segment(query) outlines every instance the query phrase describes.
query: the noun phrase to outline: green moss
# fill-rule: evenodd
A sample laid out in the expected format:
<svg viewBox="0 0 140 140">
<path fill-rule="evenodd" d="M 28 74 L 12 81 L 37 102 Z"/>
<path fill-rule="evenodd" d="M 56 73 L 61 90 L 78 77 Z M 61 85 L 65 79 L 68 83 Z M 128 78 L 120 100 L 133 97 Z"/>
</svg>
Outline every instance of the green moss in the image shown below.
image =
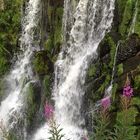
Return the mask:
<svg viewBox="0 0 140 140">
<path fill-rule="evenodd" d="M 138 4 L 137 11 L 138 9 L 137 13 L 138 11 L 137 16 L 135 27 L 134 30 L 135 28 L 135 34 L 136 32 L 139 36 L 140 38 L 140 1 L 138 1 Z"/>
<path fill-rule="evenodd" d="M 105 45 L 109 46 L 110 50 L 110 61 L 107 63 L 102 63 L 102 60 L 100 64 L 101 68 L 101 73 L 103 74 L 99 77 L 105 76 L 106 77 L 104 81 L 97 91 L 97 93 L 101 94 L 104 93 L 105 89 L 109 86 L 111 78 L 113 64 L 114 62 L 114 57 L 116 50 L 116 45 L 114 41 L 110 35 L 108 34 L 107 34 L 104 39 L 102 43 Z M 90 76 L 94 76 L 96 71 L 96 66 L 95 68 L 94 66 L 90 68 L 88 72 L 89 77 Z"/>
<path fill-rule="evenodd" d="M 114 85 L 113 83 L 112 94 L 112 98 L 114 102 L 116 98 L 116 93 L 118 88 L 118 84 L 116 82 Z"/>
<path fill-rule="evenodd" d="M 118 14 L 120 14 L 120 16 L 121 16 L 125 9 L 125 7 L 127 0 L 117 0 L 118 8 Z"/>
<path fill-rule="evenodd" d="M 51 79 L 50 75 L 46 75 L 44 78 L 43 82 L 45 94 L 45 97 L 48 99 L 50 99 L 51 95 L 50 86 L 50 82 L 51 84 L 50 79 Z"/>
<path fill-rule="evenodd" d="M 135 89 L 139 89 L 140 91 L 140 75 L 139 75 L 135 77 L 134 82 L 134 87 Z"/>
<path fill-rule="evenodd" d="M 34 62 L 33 60 L 33 64 L 35 71 L 39 74 L 46 74 L 48 71 L 48 67 L 46 58 L 44 61 L 44 54 L 43 54 L 40 52 L 38 52 L 35 57 Z"/>
<path fill-rule="evenodd" d="M 27 106 L 27 111 L 26 109 L 27 113 L 27 125 L 28 123 L 29 127 L 32 122 L 34 118 L 35 112 L 36 114 L 37 107 L 37 103 L 35 101 L 35 94 L 34 89 L 32 85 L 33 84 L 29 84 L 28 88 L 27 89 L 27 93 L 26 91 L 27 95 L 27 100 L 26 98 Z"/>
<path fill-rule="evenodd" d="M 51 25 L 52 21 L 52 15 L 54 11 L 54 8 L 51 6 L 49 4 L 47 9 L 49 10 L 47 10 L 48 18 L 49 25 Z"/>
<path fill-rule="evenodd" d="M 5 87 L 6 89 L 6 85 L 3 79 L 0 79 L 0 103 L 2 99 L 2 97 L 3 97 L 5 92 L 4 91 Z"/>
<path fill-rule="evenodd" d="M 138 113 L 136 109 L 132 107 L 127 110 L 124 110 L 120 112 L 117 113 L 116 128 L 116 134 L 115 134 L 117 138 L 117 140 L 125 140 L 127 139 L 132 140 L 136 140 L 135 134 L 136 132 L 136 126 L 133 125 L 135 122 L 136 117 Z"/>
<path fill-rule="evenodd" d="M 63 8 L 58 8 L 56 9 L 56 13 L 55 26 L 54 39 L 54 45 L 57 46 L 57 44 L 61 44 L 62 42 L 62 20 L 63 12 Z"/>
<path fill-rule="evenodd" d="M 10 132 L 6 140 L 17 140 L 16 135 L 14 133 Z"/>
<path fill-rule="evenodd" d="M 48 36 L 48 40 L 47 38 L 45 45 L 45 49 L 50 53 L 52 53 L 53 50 L 59 48 L 62 43 L 62 24 L 63 8 L 61 7 L 54 7 L 48 6 L 48 15 L 50 28 L 50 32 Z"/>
<path fill-rule="evenodd" d="M 45 49 L 51 53 L 51 51 L 54 46 L 52 36 L 50 35 L 45 43 Z"/>
<path fill-rule="evenodd" d="M 138 105 L 140 106 L 140 101 L 139 97 L 133 97 L 131 101 L 131 105 L 135 105 L 133 104 Z"/>
<path fill-rule="evenodd" d="M 97 92 L 101 93 L 101 94 L 105 92 L 105 90 L 109 84 L 110 82 L 111 76 L 109 75 L 107 75 L 105 81 L 104 82 L 100 87 Z"/>
<path fill-rule="evenodd" d="M 3 56 L 1 54 L 0 61 L 0 74 L 4 74 L 7 70 L 9 67 L 9 65 L 7 64 L 9 64 L 7 59 Z"/>
<path fill-rule="evenodd" d="M 117 66 L 118 70 L 118 76 L 122 75 L 123 73 L 123 64 L 122 63 Z"/>
<path fill-rule="evenodd" d="M 119 28 L 119 31 L 124 38 L 126 34 L 127 35 L 129 31 L 132 20 L 134 9 L 136 0 L 127 0 L 125 7 L 125 9 L 123 15 L 122 21 Z"/>
<path fill-rule="evenodd" d="M 20 27 L 21 11 L 22 0 L 4 0 L 4 10 L 0 11 L 0 75 L 3 75 L 9 68 L 9 63 L 8 63 L 10 60 L 12 55 L 13 55 L 16 48 L 17 42 L 17 35 L 18 37 Z"/>
<path fill-rule="evenodd" d="M 114 62 L 114 58 L 116 50 L 116 45 L 113 39 L 109 36 L 108 39 L 108 43 L 110 47 L 111 51 L 110 49 L 110 60 L 109 67 L 112 69 Z"/>
<path fill-rule="evenodd" d="M 95 65 L 91 65 L 88 71 L 88 76 L 91 77 L 95 76 L 96 70 L 96 66 Z"/>
</svg>

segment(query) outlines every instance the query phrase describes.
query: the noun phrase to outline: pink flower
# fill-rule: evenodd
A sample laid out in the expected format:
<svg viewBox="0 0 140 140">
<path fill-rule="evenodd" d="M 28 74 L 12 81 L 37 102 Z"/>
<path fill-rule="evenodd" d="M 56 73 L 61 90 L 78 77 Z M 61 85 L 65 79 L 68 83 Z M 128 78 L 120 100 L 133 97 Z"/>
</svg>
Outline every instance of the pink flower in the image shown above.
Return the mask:
<svg viewBox="0 0 140 140">
<path fill-rule="evenodd" d="M 83 140 L 88 140 L 88 137 L 87 136 L 83 136 L 82 139 Z"/>
<path fill-rule="evenodd" d="M 105 110 L 109 108 L 111 104 L 111 101 L 109 96 L 106 97 L 101 100 L 101 105 L 103 108 Z"/>
<path fill-rule="evenodd" d="M 53 116 L 54 110 L 53 106 L 49 104 L 46 102 L 45 109 L 45 116 L 47 119 L 51 119 Z"/>
<path fill-rule="evenodd" d="M 123 89 L 123 96 L 131 98 L 133 95 L 133 89 L 129 84 L 127 87 L 126 85 Z"/>
</svg>

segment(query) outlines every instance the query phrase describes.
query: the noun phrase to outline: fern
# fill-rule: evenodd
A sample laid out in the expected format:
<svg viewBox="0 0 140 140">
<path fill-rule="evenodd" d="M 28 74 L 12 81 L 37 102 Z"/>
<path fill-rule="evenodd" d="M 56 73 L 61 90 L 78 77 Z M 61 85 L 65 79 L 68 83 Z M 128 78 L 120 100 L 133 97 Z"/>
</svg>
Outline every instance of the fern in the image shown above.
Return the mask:
<svg viewBox="0 0 140 140">
<path fill-rule="evenodd" d="M 49 140 L 63 140 L 61 139 L 65 136 L 62 134 L 61 135 L 62 130 L 59 125 L 58 126 L 54 120 L 53 122 L 51 122 L 49 133 L 51 134 L 51 137 L 49 137 Z"/>
<path fill-rule="evenodd" d="M 110 125 L 110 121 L 109 112 L 108 111 L 104 112 L 101 111 L 100 114 L 97 115 L 96 113 L 96 116 L 99 116 L 95 118 L 96 122 L 94 123 L 96 124 L 93 128 L 94 133 L 93 134 L 90 139 L 91 140 L 114 140 L 112 139 L 113 137 L 113 133 L 110 133 L 112 132 L 108 129 L 109 123 Z"/>
<path fill-rule="evenodd" d="M 118 112 L 117 115 L 116 124 L 114 130 L 114 136 L 115 136 L 114 140 L 137 140 L 136 137 L 135 133 L 136 131 L 136 126 L 133 126 L 133 125 L 135 122 L 135 118 L 137 114 L 137 111 L 133 108 L 132 107 L 130 108 L 131 99 L 126 99 L 126 97 L 121 97 L 121 101 L 122 111 Z"/>
</svg>

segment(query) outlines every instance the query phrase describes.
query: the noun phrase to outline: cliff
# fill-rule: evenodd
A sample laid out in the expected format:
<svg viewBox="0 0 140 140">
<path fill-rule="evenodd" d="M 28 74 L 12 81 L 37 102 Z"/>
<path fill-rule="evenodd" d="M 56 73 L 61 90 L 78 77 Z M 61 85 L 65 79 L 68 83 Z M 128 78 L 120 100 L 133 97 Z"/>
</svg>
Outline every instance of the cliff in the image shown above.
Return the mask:
<svg viewBox="0 0 140 140">
<path fill-rule="evenodd" d="M 88 69 L 86 77 L 85 88 L 85 93 L 83 101 L 83 108 L 82 113 L 86 120 L 86 124 L 89 131 L 90 132 L 92 128 L 91 122 L 91 116 L 84 113 L 93 109 L 96 102 L 102 98 L 103 98 L 105 91 L 110 84 L 112 76 L 112 72 L 114 61 L 114 57 L 116 52 L 116 48 L 119 41 L 121 41 L 118 49 L 116 61 L 115 71 L 112 94 L 112 105 L 111 114 L 113 118 L 112 123 L 115 123 L 114 119 L 115 120 L 120 112 L 120 96 L 122 93 L 123 87 L 126 81 L 127 75 L 131 82 L 131 84 L 134 89 L 134 95 L 132 98 L 132 103 L 130 108 L 135 116 L 134 126 L 137 126 L 137 134 L 140 130 L 140 122 L 139 118 L 140 114 L 140 48 L 140 1 L 136 4 L 137 0 L 116 0 L 115 7 L 114 15 L 114 19 L 111 31 L 107 33 L 105 37 L 100 44 L 98 50 L 98 57 L 95 62 L 95 60 L 93 60 Z M 28 130 L 30 134 L 40 123 L 44 121 L 43 113 L 43 109 L 46 99 L 50 101 L 51 95 L 51 91 L 53 86 L 54 68 L 54 64 L 61 49 L 63 44 L 63 31 L 62 27 L 63 21 L 63 8 L 64 4 L 63 0 L 42 0 L 41 2 L 40 21 L 38 29 L 40 34 L 40 51 L 36 52 L 33 57 L 32 64 L 34 73 L 38 75 L 39 83 L 33 84 L 30 85 L 27 101 L 30 107 L 27 111 Z M 6 88 L 5 84 L 4 86 L 3 76 L 7 74 L 15 61 L 16 55 L 19 51 L 19 45 L 20 41 L 19 39 L 21 31 L 20 21 L 21 19 L 21 8 L 23 9 L 26 2 L 15 0 L 7 1 L 5 0 L 4 4 L 0 5 L 1 8 L 0 13 L 0 74 L 1 78 L 0 83 L 0 99 L 4 98 L 3 92 Z M 65 43 L 69 38 L 69 34 L 68 32 L 64 39 Z M 70 30 L 72 25 L 68 22 L 66 28 Z M 133 22 L 134 20 L 136 9 L 137 11 L 135 22 Z M 77 3 L 77 0 L 73 0 L 73 3 Z M 74 5 L 70 8 L 74 9 Z"/>
</svg>

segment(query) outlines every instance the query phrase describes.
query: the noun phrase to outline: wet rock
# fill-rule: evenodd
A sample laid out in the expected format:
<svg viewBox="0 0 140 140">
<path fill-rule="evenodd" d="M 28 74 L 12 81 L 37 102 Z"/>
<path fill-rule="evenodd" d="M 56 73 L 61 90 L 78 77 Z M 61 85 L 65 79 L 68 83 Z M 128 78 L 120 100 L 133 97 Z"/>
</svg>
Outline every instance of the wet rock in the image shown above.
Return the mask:
<svg viewBox="0 0 140 140">
<path fill-rule="evenodd" d="M 130 58 L 135 56 L 140 50 L 140 37 L 139 39 L 138 35 L 134 34 L 130 36 L 127 40 L 122 43 L 121 44 L 119 48 L 117 59 L 117 63 L 120 63 Z"/>
<path fill-rule="evenodd" d="M 33 60 L 33 64 L 35 72 L 41 76 L 45 75 L 49 73 L 52 73 L 53 71 L 53 63 L 50 59 L 48 55 L 47 51 L 38 51 L 40 52 L 36 52 L 34 58 L 35 56 L 34 62 Z"/>
</svg>

